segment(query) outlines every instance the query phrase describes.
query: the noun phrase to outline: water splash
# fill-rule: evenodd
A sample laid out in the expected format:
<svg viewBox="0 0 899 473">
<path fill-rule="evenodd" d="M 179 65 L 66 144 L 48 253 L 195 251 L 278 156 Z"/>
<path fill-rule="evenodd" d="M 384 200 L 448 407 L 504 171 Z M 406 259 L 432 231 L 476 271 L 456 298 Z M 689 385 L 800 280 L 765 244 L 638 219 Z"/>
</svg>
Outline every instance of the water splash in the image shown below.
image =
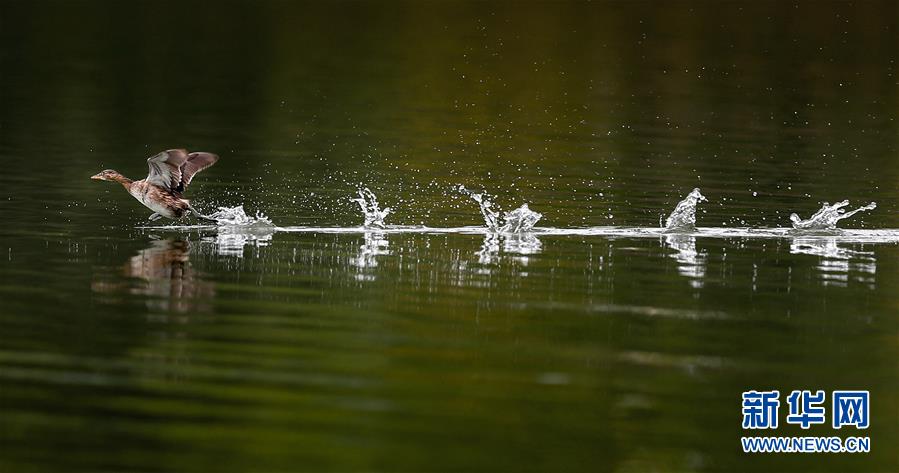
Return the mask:
<svg viewBox="0 0 899 473">
<path fill-rule="evenodd" d="M 258 210 L 255 216 L 251 216 L 246 213 L 242 204 L 234 207 L 218 207 L 217 211 L 207 216 L 213 218 L 219 226 L 226 226 L 247 227 L 251 226 L 258 227 L 273 227 L 272 221 Z"/>
<path fill-rule="evenodd" d="M 216 220 L 217 228 L 216 235 L 202 239 L 205 243 L 212 243 L 217 253 L 224 256 L 243 256 L 245 247 L 261 247 L 266 246 L 271 242 L 274 233 L 277 229 L 269 218 L 259 211 L 253 216 L 248 215 L 242 205 L 231 207 L 218 207 L 217 211 L 207 216 Z"/>
<path fill-rule="evenodd" d="M 790 218 L 794 229 L 807 230 L 829 230 L 836 229 L 836 224 L 843 219 L 848 218 L 861 211 L 872 210 L 876 207 L 876 202 L 871 202 L 870 204 L 848 212 L 843 208 L 849 205 L 849 200 L 844 200 L 832 205 L 824 201 L 822 208 L 819 210 L 807 220 L 803 220 L 795 213 L 791 213 Z"/>
<path fill-rule="evenodd" d="M 503 217 L 504 224 L 499 231 L 502 233 L 524 233 L 529 232 L 542 217 L 542 214 L 530 210 L 527 204 L 524 204 L 520 207 L 510 212 L 506 212 Z"/>
<path fill-rule="evenodd" d="M 492 202 L 488 198 L 487 193 L 476 193 L 466 188 L 462 184 L 457 187 L 458 191 L 468 196 L 478 204 L 487 228 L 494 232 L 498 230 L 499 213 L 492 209 Z"/>
<path fill-rule="evenodd" d="M 367 228 L 385 228 L 384 220 L 391 211 L 390 207 L 381 210 L 376 197 L 372 191 L 367 187 L 358 189 L 359 198 L 351 199 L 360 206 L 364 216 L 364 226 Z"/>
<path fill-rule="evenodd" d="M 523 233 L 530 232 L 536 224 L 542 218 L 542 214 L 530 210 L 527 204 L 524 204 L 520 207 L 512 211 L 504 213 L 501 219 L 498 211 L 492 209 L 493 204 L 486 193 L 476 193 L 459 184 L 458 191 L 468 196 L 478 204 L 486 225 L 491 232 L 500 233 Z"/>
<path fill-rule="evenodd" d="M 696 216 L 695 218 L 696 205 L 707 200 L 700 192 L 700 188 L 694 188 L 676 207 L 672 213 L 668 217 L 665 222 L 665 227 L 667 231 L 690 231 L 695 230 Z"/>
</svg>

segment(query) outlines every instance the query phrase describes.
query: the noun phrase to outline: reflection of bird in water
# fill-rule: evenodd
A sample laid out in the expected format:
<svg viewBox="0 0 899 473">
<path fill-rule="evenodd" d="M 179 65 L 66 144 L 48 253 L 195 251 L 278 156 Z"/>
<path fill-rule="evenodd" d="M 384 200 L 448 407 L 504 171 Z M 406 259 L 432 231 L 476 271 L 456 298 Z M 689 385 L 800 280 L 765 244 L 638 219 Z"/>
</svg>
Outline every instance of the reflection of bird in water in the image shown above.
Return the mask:
<svg viewBox="0 0 899 473">
<path fill-rule="evenodd" d="M 156 240 L 151 243 L 151 246 L 143 250 L 139 251 L 137 255 L 130 258 L 126 272 L 130 277 L 138 277 L 150 281 L 160 280 L 183 279 L 186 269 L 189 273 L 189 243 L 181 240 Z"/>
<path fill-rule="evenodd" d="M 217 155 L 204 152 L 196 152 L 188 154 L 184 149 L 172 149 L 148 158 L 149 174 L 144 180 L 133 181 L 125 177 L 115 170 L 107 169 L 91 177 L 90 179 L 119 182 L 135 198 L 154 212 L 149 218 L 151 221 L 164 217 L 172 219 L 179 219 L 192 213 L 201 218 L 214 221 L 214 219 L 205 216 L 192 207 L 189 201 L 183 198 L 182 194 L 190 183 L 194 175 L 214 164 L 218 159 Z"/>
<path fill-rule="evenodd" d="M 125 287 L 130 294 L 147 296 L 147 306 L 153 309 L 168 311 L 185 312 L 192 309 L 206 309 L 204 302 L 214 295 L 213 284 L 201 279 L 191 265 L 189 259 L 190 248 L 188 241 L 176 240 L 154 240 L 149 247 L 140 251 L 123 266 L 123 276 L 140 279 L 136 284 L 111 284 L 100 281 L 93 284 L 94 292 L 117 292 Z"/>
</svg>

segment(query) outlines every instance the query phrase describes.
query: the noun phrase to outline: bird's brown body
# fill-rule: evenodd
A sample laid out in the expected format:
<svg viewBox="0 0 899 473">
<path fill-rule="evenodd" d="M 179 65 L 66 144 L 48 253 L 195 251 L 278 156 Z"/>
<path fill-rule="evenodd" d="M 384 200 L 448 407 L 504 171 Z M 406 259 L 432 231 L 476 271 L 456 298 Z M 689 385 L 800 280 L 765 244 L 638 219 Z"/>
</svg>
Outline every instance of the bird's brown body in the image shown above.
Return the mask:
<svg viewBox="0 0 899 473">
<path fill-rule="evenodd" d="M 144 180 L 140 180 L 131 183 L 127 188 L 128 192 L 144 205 L 158 214 L 171 219 L 181 219 L 190 209 L 190 205 L 188 200 L 180 197 L 175 194 Z"/>
<path fill-rule="evenodd" d="M 150 171 L 148 177 L 142 180 L 133 181 L 113 170 L 106 170 L 94 175 L 91 179 L 119 182 L 136 199 L 148 208 L 154 211 L 151 220 L 161 216 L 177 220 L 192 212 L 203 218 L 182 195 L 195 174 L 212 165 L 218 160 L 218 155 L 204 152 L 187 153 L 184 149 L 174 149 L 157 154 L 147 160 Z"/>
</svg>

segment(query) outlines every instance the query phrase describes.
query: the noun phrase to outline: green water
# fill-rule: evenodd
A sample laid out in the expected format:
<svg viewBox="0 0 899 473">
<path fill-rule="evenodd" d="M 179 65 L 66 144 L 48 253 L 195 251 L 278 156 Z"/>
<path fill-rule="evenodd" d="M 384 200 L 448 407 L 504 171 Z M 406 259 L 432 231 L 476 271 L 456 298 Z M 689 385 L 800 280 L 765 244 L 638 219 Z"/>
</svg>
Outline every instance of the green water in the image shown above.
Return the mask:
<svg viewBox="0 0 899 473">
<path fill-rule="evenodd" d="M 241 204 L 283 226 L 352 227 L 363 222 L 353 198 L 358 184 L 368 185 L 393 212 L 387 223 L 447 227 L 483 224 L 476 204 L 452 189 L 458 184 L 489 191 L 506 211 L 525 203 L 544 215 L 539 226 L 557 228 L 621 225 L 653 227 L 695 186 L 709 198 L 696 217 L 703 227 L 787 227 L 791 211 L 808 217 L 825 201 L 877 202 L 878 208 L 840 223 L 848 228 L 899 228 L 898 10 L 895 3 L 554 3 L 4 2 L 0 12 L 0 471 L 899 471 L 899 248 L 896 243 L 845 243 L 833 239 L 655 238 L 549 235 L 493 240 L 471 233 L 262 233 L 141 228 L 150 212 L 115 185 L 87 179 L 107 167 L 136 179 L 146 175 L 145 157 L 174 146 L 219 153 L 221 162 L 198 176 L 187 193 L 201 210 Z M 748 455 L 741 452 L 741 392 L 752 389 L 781 390 L 781 428 L 756 435 L 870 436 L 869 454 Z M 795 389 L 869 389 L 872 425 L 866 430 L 785 426 L 786 394 Z"/>
</svg>

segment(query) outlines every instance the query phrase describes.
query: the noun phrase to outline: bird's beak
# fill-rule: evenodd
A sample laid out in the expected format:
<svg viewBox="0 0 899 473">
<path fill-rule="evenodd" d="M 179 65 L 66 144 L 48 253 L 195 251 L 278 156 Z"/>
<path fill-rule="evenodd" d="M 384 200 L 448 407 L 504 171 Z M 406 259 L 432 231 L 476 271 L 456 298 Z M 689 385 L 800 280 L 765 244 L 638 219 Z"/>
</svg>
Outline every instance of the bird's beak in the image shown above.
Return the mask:
<svg viewBox="0 0 899 473">
<path fill-rule="evenodd" d="M 102 175 L 102 173 L 99 173 L 92 176 L 91 177 L 92 180 L 105 180 Z"/>
</svg>

